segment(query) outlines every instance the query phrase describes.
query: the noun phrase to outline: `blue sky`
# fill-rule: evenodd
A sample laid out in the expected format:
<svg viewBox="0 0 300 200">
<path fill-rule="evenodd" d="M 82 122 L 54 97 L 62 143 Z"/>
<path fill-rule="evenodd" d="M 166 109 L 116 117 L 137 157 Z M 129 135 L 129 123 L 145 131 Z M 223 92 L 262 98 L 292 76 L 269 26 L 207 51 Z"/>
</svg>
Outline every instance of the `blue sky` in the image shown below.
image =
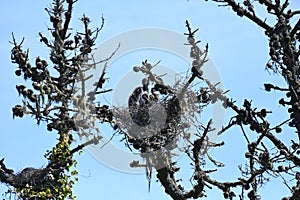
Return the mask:
<svg viewBox="0 0 300 200">
<path fill-rule="evenodd" d="M 266 93 L 263 89 L 263 82 L 275 82 L 282 85 L 286 84 L 277 76 L 271 76 L 264 70 L 264 66 L 268 59 L 267 40 L 262 30 L 246 19 L 237 17 L 229 8 L 220 8 L 214 3 L 208 3 L 201 0 L 186 0 L 142 1 L 135 0 L 127 1 L 105 0 L 101 1 L 91 0 L 80 0 L 75 6 L 75 11 L 72 23 L 74 30 L 80 30 L 80 24 L 78 19 L 84 13 L 92 19 L 94 28 L 99 24 L 102 13 L 105 18 L 105 26 L 97 41 L 99 45 L 106 40 L 123 32 L 146 27 L 154 27 L 173 30 L 183 34 L 185 30 L 185 19 L 189 20 L 193 28 L 199 28 L 196 37 L 201 40 L 202 44 L 209 43 L 210 48 L 209 53 L 222 78 L 225 89 L 230 89 L 228 95 L 236 100 L 240 106 L 245 98 L 254 99 L 254 106 L 272 109 L 281 114 L 285 115 L 277 103 L 280 96 L 276 93 Z M 24 82 L 13 74 L 17 66 L 10 64 L 11 32 L 20 40 L 25 37 L 24 48 L 30 48 L 31 60 L 38 56 L 46 58 L 48 52 L 39 42 L 38 31 L 47 34 L 48 17 L 43 8 L 49 5 L 50 1 L 22 0 L 2 1 L 0 16 L 0 64 L 1 68 L 0 89 L 3 95 L 0 99 L 1 125 L 0 158 L 5 157 L 5 164 L 17 171 L 29 166 L 40 167 L 47 164 L 43 156 L 46 150 L 51 148 L 55 141 L 55 135 L 47 132 L 45 126 L 37 126 L 29 116 L 21 120 L 17 119 L 13 120 L 11 109 L 14 105 L 21 102 L 15 89 L 15 85 Z M 134 200 L 147 199 L 170 199 L 153 177 L 150 194 L 147 188 L 147 181 L 144 174 L 131 174 L 117 171 L 102 164 L 86 151 L 78 159 L 79 181 L 76 185 L 74 191 L 79 200 L 88 199 L 130 199 Z M 216 157 L 224 161 L 229 160 L 229 166 L 234 166 L 237 172 L 236 162 L 244 162 L 243 155 L 236 155 L 236 153 L 246 148 L 238 129 L 234 129 L 230 134 L 226 134 L 219 140 L 224 140 L 227 146 L 221 150 L 215 152 Z M 125 63 L 115 62 L 130 70 L 133 65 L 139 64 L 145 59 L 145 55 L 139 54 L 135 57 L 128 57 Z M 270 185 L 263 194 L 263 199 L 273 199 L 286 192 L 285 187 L 274 191 Z M 222 177 L 225 181 L 228 174 L 234 173 L 229 167 L 224 169 Z M 223 195 L 219 192 L 211 193 L 210 199 L 217 199 Z M 292 0 L 291 8 L 300 8 L 300 1 Z M 280 122 L 275 114 L 269 117 L 273 122 Z M 0 184 L 0 193 L 4 192 L 6 187 Z M 169 62 L 163 60 L 170 57 L 163 57 L 159 59 L 165 64 Z M 187 174 L 183 173 L 179 174 L 186 178 Z"/>
</svg>

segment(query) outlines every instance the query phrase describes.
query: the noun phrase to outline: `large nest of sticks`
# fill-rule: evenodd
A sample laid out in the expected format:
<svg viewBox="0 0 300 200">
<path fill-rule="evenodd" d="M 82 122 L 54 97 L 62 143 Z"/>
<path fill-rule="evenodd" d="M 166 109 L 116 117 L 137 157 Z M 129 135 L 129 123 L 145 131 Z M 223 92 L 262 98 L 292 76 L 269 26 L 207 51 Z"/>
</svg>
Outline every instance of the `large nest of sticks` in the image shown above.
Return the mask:
<svg viewBox="0 0 300 200">
<path fill-rule="evenodd" d="M 184 77 L 179 78 L 179 80 L 175 80 L 175 85 L 171 86 L 165 84 L 161 77 L 151 72 L 151 71 L 156 65 L 153 66 L 145 61 L 141 67 L 135 67 L 132 69 L 136 72 L 143 72 L 146 76 L 142 81 L 141 85 L 134 89 L 128 99 L 128 106 L 124 107 L 118 107 L 113 109 L 114 117 L 114 121 L 118 126 L 119 130 L 124 134 L 125 138 L 134 148 L 142 153 L 147 153 L 162 150 L 171 151 L 178 147 L 178 142 L 184 140 L 189 140 L 191 136 L 191 128 L 194 131 L 201 126 L 200 122 L 197 119 L 200 111 L 199 102 L 199 94 L 198 94 L 189 88 L 184 88 Z"/>
</svg>

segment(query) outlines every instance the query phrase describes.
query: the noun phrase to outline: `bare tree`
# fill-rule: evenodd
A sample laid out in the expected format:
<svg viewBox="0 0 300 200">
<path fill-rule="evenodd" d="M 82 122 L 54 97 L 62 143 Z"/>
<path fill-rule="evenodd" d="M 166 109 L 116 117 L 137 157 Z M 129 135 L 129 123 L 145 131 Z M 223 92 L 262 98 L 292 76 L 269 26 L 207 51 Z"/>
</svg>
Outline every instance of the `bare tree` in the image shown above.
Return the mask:
<svg viewBox="0 0 300 200">
<path fill-rule="evenodd" d="M 84 27 L 84 32 L 70 33 L 70 23 L 74 0 L 52 0 L 52 7 L 46 9 L 53 27 L 48 29 L 52 35 L 50 39 L 40 33 L 40 40 L 50 51 L 50 64 L 44 59 L 37 57 L 34 64 L 30 63 L 28 51 L 22 49 L 23 41 L 17 42 L 13 35 L 11 59 L 18 67 L 15 74 L 31 82 L 32 87 L 17 84 L 16 89 L 23 98 L 22 105 L 16 105 L 13 109 L 13 117 L 22 117 L 29 114 L 33 116 L 38 124 L 42 121 L 47 122 L 47 129 L 56 133 L 59 137 L 56 145 L 44 155 L 49 161 L 47 166 L 39 169 L 27 168 L 17 173 L 6 167 L 3 158 L 0 162 L 0 181 L 12 187 L 17 197 L 21 199 L 73 199 L 72 187 L 76 178 L 76 161 L 72 156 L 88 145 L 98 143 L 101 137 L 93 132 L 96 128 L 95 123 L 109 123 L 115 131 L 123 136 L 123 141 L 129 149 L 140 153 L 146 162 L 132 161 L 131 167 L 144 167 L 150 185 L 153 172 L 169 196 L 176 200 L 206 197 L 206 190 L 214 188 L 219 189 L 223 194 L 225 199 L 260 199 L 260 188 L 273 178 L 282 177 L 284 185 L 279 187 L 289 187 L 291 196 L 282 198 L 293 200 L 300 199 L 299 145 L 300 118 L 299 99 L 300 91 L 299 72 L 299 58 L 300 22 L 297 18 L 300 12 L 289 10 L 289 1 L 269 0 L 250 1 L 246 0 L 240 3 L 234 0 L 211 0 L 221 6 L 230 7 L 238 16 L 247 18 L 263 29 L 269 41 L 270 59 L 265 69 L 282 76 L 286 82 L 286 86 L 276 86 L 270 83 L 263 84 L 267 92 L 274 90 L 285 94 L 278 104 L 285 107 L 290 116 L 278 124 L 272 124 L 267 117 L 273 113 L 265 108 L 255 108 L 250 100 L 245 99 L 243 105 L 239 106 L 227 93 L 206 77 L 203 67 L 208 60 L 208 45 L 201 49 L 195 35 L 197 31 L 192 29 L 188 21 L 186 21 L 187 31 L 186 35 L 192 61 L 192 67 L 186 77 L 182 77 L 171 86 L 166 84 L 162 76 L 156 74 L 152 71 L 156 65 L 144 60 L 141 65 L 133 67 L 133 71 L 146 75 L 140 86 L 136 88 L 128 98 L 128 106 L 124 108 L 114 108 L 104 104 L 94 104 L 98 96 L 111 90 L 104 90 L 107 61 L 111 58 L 100 61 L 93 60 L 92 50 L 98 35 L 103 26 L 95 30 L 89 29 L 90 19 L 84 15 L 81 19 Z M 223 164 L 212 157 L 207 149 L 212 148 L 223 148 L 224 142 L 214 143 L 209 140 L 209 134 L 213 131 L 217 131 L 219 135 L 224 134 L 235 126 L 239 127 L 247 144 L 245 155 L 247 163 L 239 168 L 241 176 L 234 181 L 220 181 L 212 178 L 214 172 L 222 170 Z M 232 110 L 235 114 L 220 130 L 214 130 L 213 119 L 205 123 L 199 121 L 199 112 L 220 101 L 224 108 Z M 186 190 L 177 175 L 181 168 L 176 161 L 176 155 L 178 151 L 185 154 L 192 164 L 191 188 Z M 85 74 L 99 63 L 104 63 L 103 71 L 92 92 L 85 92 L 85 83 L 90 77 Z M 255 11 L 257 6 L 263 6 L 267 14 L 277 20 L 274 24 L 269 24 L 267 19 L 260 18 Z M 279 139 L 277 133 L 285 134 L 289 131 L 296 134 L 298 141 L 291 140 L 288 144 Z M 86 138 L 86 142 L 73 148 L 75 134 Z M 293 186 L 286 180 L 291 177 L 295 179 Z M 209 168 L 205 163 L 210 161 L 215 168 Z M 160 110 L 164 110 L 165 116 L 157 114 Z M 297 20 L 295 24 L 290 24 L 293 18 Z M 185 142 L 184 147 L 178 144 Z M 249 136 L 255 132 L 255 137 Z"/>
<path fill-rule="evenodd" d="M 74 96 L 79 89 L 76 85 L 76 81 L 79 77 L 86 79 L 89 77 L 84 77 L 84 72 L 93 66 L 87 64 L 89 56 L 95 43 L 95 41 L 103 25 L 95 30 L 89 29 L 90 19 L 84 15 L 81 19 L 83 26 L 83 32 L 70 33 L 70 22 L 72 17 L 73 5 L 77 1 L 69 0 L 53 0 L 50 8 L 46 8 L 52 26 L 49 30 L 51 37 L 46 37 L 41 33 L 39 33 L 41 43 L 43 43 L 50 52 L 49 60 L 51 64 L 38 56 L 32 64 L 29 58 L 29 50 L 23 50 L 23 46 L 24 39 L 19 43 L 12 34 L 12 42 L 11 61 L 19 67 L 15 72 L 16 76 L 22 76 L 24 80 L 30 82 L 32 86 L 18 85 L 16 87 L 17 91 L 23 99 L 21 105 L 17 105 L 12 108 L 13 116 L 22 118 L 25 114 L 33 116 L 38 126 L 42 121 L 47 123 L 47 130 L 54 132 L 59 136 L 56 144 L 52 149 L 47 151 L 45 156 L 48 161 L 47 166 L 38 169 L 29 167 L 15 173 L 12 169 L 8 169 L 4 163 L 4 158 L 0 162 L 0 181 L 11 186 L 9 192 L 15 193 L 17 198 L 24 199 L 73 199 L 72 187 L 77 178 L 76 176 L 78 172 L 75 169 L 76 161 L 72 156 L 86 146 L 97 142 L 102 138 L 97 135 L 90 135 L 89 139 L 84 143 L 74 148 L 74 132 L 85 126 L 91 126 L 90 122 L 81 123 L 76 125 L 76 116 L 83 112 L 82 104 L 88 96 L 87 94 Z"/>
<path fill-rule="evenodd" d="M 159 91 L 161 95 L 167 95 L 168 98 L 164 98 L 151 103 L 151 94 L 146 102 L 134 104 L 131 115 L 143 126 L 149 119 L 147 113 L 151 111 L 152 105 L 158 103 L 164 105 L 167 113 L 167 120 L 164 128 L 156 134 L 141 134 L 135 137 L 130 127 L 121 128 L 128 142 L 146 158 L 146 163 L 142 164 L 136 161 L 132 163 L 132 167 L 146 167 L 149 180 L 151 179 L 151 168 L 156 170 L 158 179 L 165 189 L 165 192 L 175 199 L 201 198 L 206 196 L 205 191 L 209 189 L 216 188 L 223 192 L 225 199 L 247 199 L 255 200 L 260 199 L 260 188 L 274 178 L 281 177 L 284 185 L 278 187 L 288 187 L 291 193 L 290 197 L 286 197 L 282 199 L 300 199 L 300 175 L 298 169 L 299 165 L 299 130 L 300 126 L 299 111 L 299 38 L 300 21 L 298 17 L 299 11 L 293 11 L 289 9 L 289 1 L 272 0 L 261 0 L 252 2 L 248 0 L 239 3 L 234 0 L 212 0 L 221 6 L 230 7 L 238 16 L 248 18 L 264 30 L 269 42 L 269 51 L 270 59 L 266 66 L 266 70 L 283 76 L 287 84 L 279 87 L 269 83 L 263 84 L 267 92 L 273 90 L 284 93 L 284 97 L 277 103 L 286 107 L 290 115 L 288 119 L 283 118 L 281 123 L 277 124 L 268 121 L 268 117 L 272 112 L 264 108 L 259 109 L 252 106 L 252 101 L 245 99 L 242 106 L 237 105 L 235 101 L 227 96 L 224 91 L 217 87 L 217 83 L 212 83 L 206 79 L 201 69 L 206 61 L 207 57 L 208 46 L 203 50 L 198 46 L 199 42 L 194 38 L 197 30 L 193 31 L 187 21 L 186 25 L 188 30 L 187 37 L 187 45 L 191 46 L 190 56 L 193 60 L 190 77 L 183 81 L 182 85 L 178 87 L 169 87 L 150 78 L 154 76 L 149 73 L 153 66 L 146 62 L 142 62 L 143 66 L 134 68 L 135 71 L 145 73 L 147 79 L 155 84 L 151 91 Z M 222 101 L 225 109 L 230 109 L 236 113 L 218 132 L 219 136 L 235 126 L 239 127 L 247 144 L 245 155 L 247 163 L 239 168 L 241 176 L 234 181 L 227 181 L 223 182 L 212 178 L 212 174 L 225 165 L 215 159 L 206 151 L 200 151 L 208 147 L 222 147 L 224 142 L 213 144 L 207 138 L 212 129 L 212 119 L 204 128 L 199 122 L 198 126 L 201 131 L 193 134 L 197 136 L 195 140 L 187 136 L 191 135 L 185 129 L 184 124 L 192 122 L 185 119 L 186 109 L 182 105 L 196 106 L 204 109 L 217 101 Z M 191 143 L 181 150 L 190 158 L 194 172 L 190 180 L 192 185 L 191 189 L 185 189 L 181 183 L 180 178 L 176 178 L 175 174 L 180 170 L 173 152 L 176 148 L 180 138 L 186 139 Z M 275 24 L 268 24 L 268 18 L 262 19 L 256 14 L 255 9 L 259 6 L 264 7 L 269 18 L 275 18 Z M 277 133 L 286 134 L 292 130 L 297 135 L 298 141 L 293 141 L 294 136 L 289 136 L 289 143 L 285 143 L 278 138 Z M 207 85 L 198 88 L 198 92 L 189 87 L 197 80 Z M 215 169 L 207 168 L 205 160 L 211 161 L 215 165 Z M 189 109 L 189 116 L 197 114 L 200 110 L 194 109 Z M 148 91 L 148 80 L 145 89 L 141 89 L 140 95 L 144 91 Z M 294 178 L 294 187 L 288 180 Z M 295 17 L 296 24 L 290 23 Z M 251 136 L 252 132 L 256 133 L 256 137 Z M 137 101 L 142 98 L 132 98 Z M 172 143 L 167 139 L 172 138 Z M 161 88 L 165 89 L 163 94 Z M 129 108 L 133 104 L 129 103 Z M 284 127 L 286 131 L 282 132 Z"/>
</svg>

